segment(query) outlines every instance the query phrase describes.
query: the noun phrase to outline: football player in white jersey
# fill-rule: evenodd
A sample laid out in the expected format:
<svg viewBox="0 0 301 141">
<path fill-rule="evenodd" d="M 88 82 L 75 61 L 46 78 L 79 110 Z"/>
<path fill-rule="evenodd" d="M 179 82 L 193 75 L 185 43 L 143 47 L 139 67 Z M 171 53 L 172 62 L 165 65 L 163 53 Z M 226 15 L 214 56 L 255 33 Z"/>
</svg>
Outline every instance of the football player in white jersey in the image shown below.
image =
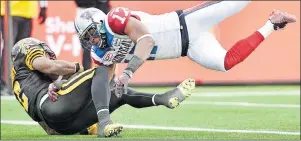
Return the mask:
<svg viewBox="0 0 301 141">
<path fill-rule="evenodd" d="M 266 37 L 274 31 L 284 28 L 288 23 L 292 23 L 296 21 L 296 17 L 290 14 L 274 10 L 263 26 L 246 38 L 240 40 L 231 47 L 228 51 L 224 49 L 212 34 L 208 30 L 225 19 L 239 12 L 248 5 L 251 1 L 207 1 L 188 9 L 184 10 L 180 10 L 158 15 L 153 15 L 139 11 L 132 11 L 126 8 L 120 7 L 114 8 L 106 15 L 100 10 L 93 8 L 89 8 L 83 11 L 80 15 L 76 17 L 74 24 L 83 47 L 91 50 L 91 55 L 94 62 L 99 65 L 105 65 L 109 66 L 118 63 L 128 63 L 127 67 L 121 75 L 116 80 L 116 90 L 119 95 L 126 92 L 127 85 L 136 70 L 147 60 L 157 60 L 178 58 L 182 56 L 186 56 L 197 63 L 206 68 L 221 71 L 227 71 L 247 58 L 259 45 Z"/>
</svg>

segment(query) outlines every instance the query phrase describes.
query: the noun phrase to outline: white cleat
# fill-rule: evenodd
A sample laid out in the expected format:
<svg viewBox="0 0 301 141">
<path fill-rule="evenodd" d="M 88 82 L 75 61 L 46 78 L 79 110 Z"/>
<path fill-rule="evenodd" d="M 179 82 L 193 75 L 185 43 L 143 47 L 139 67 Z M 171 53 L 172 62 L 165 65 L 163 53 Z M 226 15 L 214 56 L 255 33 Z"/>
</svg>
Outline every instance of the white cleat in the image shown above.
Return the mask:
<svg viewBox="0 0 301 141">
<path fill-rule="evenodd" d="M 167 107 L 171 109 L 175 108 L 176 107 L 182 102 L 190 96 L 193 89 L 195 89 L 195 80 L 190 78 L 185 80 L 174 89 L 165 93 L 164 95 L 166 95 L 168 100 L 168 104 L 164 105 Z"/>
<path fill-rule="evenodd" d="M 185 80 L 176 88 L 179 88 L 182 93 L 185 97 L 186 98 L 188 98 L 191 94 L 191 92 L 194 88 L 195 90 L 195 80 L 191 78 L 189 78 Z"/>
<path fill-rule="evenodd" d="M 98 137 L 109 137 L 116 136 L 123 130 L 123 126 L 117 123 L 111 123 L 113 124 L 109 124 L 104 127 L 103 131 L 103 135 L 98 135 Z"/>
</svg>

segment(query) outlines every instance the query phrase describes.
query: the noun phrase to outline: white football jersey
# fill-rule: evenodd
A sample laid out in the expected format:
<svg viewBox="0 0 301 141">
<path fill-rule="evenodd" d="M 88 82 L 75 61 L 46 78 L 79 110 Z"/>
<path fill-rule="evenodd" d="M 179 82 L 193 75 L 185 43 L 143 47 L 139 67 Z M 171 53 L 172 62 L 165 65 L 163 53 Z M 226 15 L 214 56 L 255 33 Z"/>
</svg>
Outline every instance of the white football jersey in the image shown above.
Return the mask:
<svg viewBox="0 0 301 141">
<path fill-rule="evenodd" d="M 151 52 L 150 57 L 146 60 L 153 60 L 168 59 L 177 58 L 181 56 L 182 46 L 180 28 L 180 24 L 178 16 L 176 12 L 172 12 L 164 14 L 158 15 L 152 15 L 144 12 L 138 11 L 130 11 L 125 8 L 120 7 L 112 9 L 108 14 L 105 23 L 105 32 L 106 30 L 108 49 L 101 49 L 97 47 L 92 47 L 91 55 L 94 62 L 98 64 L 110 65 L 116 63 L 125 63 L 129 61 L 133 55 L 136 45 L 124 32 L 125 27 L 129 17 L 133 17 L 141 21 L 147 27 L 154 38 L 155 42 L 155 45 Z"/>
</svg>

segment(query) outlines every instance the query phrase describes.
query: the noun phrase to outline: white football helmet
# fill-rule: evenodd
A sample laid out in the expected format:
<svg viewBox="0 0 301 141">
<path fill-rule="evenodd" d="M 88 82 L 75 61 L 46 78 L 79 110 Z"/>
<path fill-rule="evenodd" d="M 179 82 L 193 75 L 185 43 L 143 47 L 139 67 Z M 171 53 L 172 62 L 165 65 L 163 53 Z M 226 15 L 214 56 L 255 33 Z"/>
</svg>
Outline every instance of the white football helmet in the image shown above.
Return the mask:
<svg viewBox="0 0 301 141">
<path fill-rule="evenodd" d="M 105 48 L 106 46 L 106 36 L 104 28 L 104 23 L 106 16 L 106 14 L 100 10 L 95 8 L 88 8 L 84 10 L 80 13 L 80 14 L 76 16 L 74 23 L 75 28 L 78 36 L 83 47 L 90 50 L 92 46 L 96 46 L 95 45 L 101 48 Z"/>
</svg>

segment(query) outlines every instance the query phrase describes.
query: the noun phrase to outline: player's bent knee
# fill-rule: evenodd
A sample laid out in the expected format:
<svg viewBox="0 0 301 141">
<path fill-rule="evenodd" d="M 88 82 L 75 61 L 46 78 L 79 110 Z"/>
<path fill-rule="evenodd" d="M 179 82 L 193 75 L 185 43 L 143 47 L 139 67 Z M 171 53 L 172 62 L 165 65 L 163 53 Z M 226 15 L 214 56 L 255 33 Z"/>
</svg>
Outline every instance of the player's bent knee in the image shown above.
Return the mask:
<svg viewBox="0 0 301 141">
<path fill-rule="evenodd" d="M 202 34 L 201 32 L 199 39 L 194 42 L 192 42 L 188 50 L 188 55 L 187 53 L 188 58 L 189 58 L 195 62 L 206 68 L 219 71 L 225 72 L 226 70 L 224 66 L 225 57 L 227 52 L 216 39 L 213 34 L 212 34 L 208 32 L 203 32 Z"/>
</svg>

